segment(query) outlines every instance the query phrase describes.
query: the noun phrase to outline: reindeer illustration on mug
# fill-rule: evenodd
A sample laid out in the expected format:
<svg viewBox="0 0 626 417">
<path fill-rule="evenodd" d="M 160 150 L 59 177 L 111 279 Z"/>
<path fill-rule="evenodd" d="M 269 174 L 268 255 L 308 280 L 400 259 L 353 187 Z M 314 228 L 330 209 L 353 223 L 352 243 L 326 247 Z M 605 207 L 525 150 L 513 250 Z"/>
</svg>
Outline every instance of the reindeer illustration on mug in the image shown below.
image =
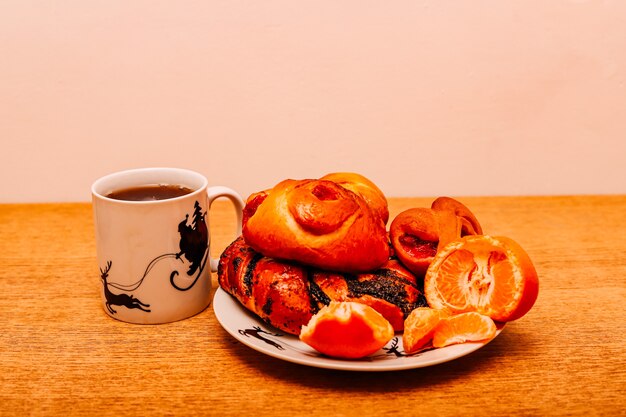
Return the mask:
<svg viewBox="0 0 626 417">
<path fill-rule="evenodd" d="M 123 306 L 129 309 L 139 309 L 149 313 L 151 311 L 145 307 L 150 307 L 150 305 L 142 302 L 131 294 L 124 294 L 126 293 L 116 294 L 112 293 L 109 289 L 109 285 L 107 281 L 109 271 L 111 270 L 112 261 L 108 261 L 104 270 L 100 267 L 101 277 L 103 284 L 106 302 L 105 304 L 107 308 L 112 314 L 116 314 L 118 312 L 111 306 Z"/>
<path fill-rule="evenodd" d="M 169 274 L 170 285 L 179 291 L 187 291 L 193 287 L 205 268 L 208 257 L 208 228 L 206 224 L 206 216 L 197 200 L 194 206 L 191 225 L 189 223 L 189 214 L 178 225 L 178 231 L 180 235 L 179 252 L 162 254 L 150 261 L 143 275 L 137 282 L 127 285 L 109 281 L 108 279 L 112 264 L 111 260 L 107 261 L 106 268 L 100 268 L 101 278 L 106 301 L 105 306 L 112 315 L 118 312 L 111 306 L 121 306 L 131 309 L 138 309 L 150 313 L 150 305 L 143 302 L 130 293 L 135 291 L 140 287 L 151 270 L 161 259 L 174 258 L 183 262 L 183 257 L 189 264 L 187 275 L 191 281 L 185 285 L 175 282 L 179 273 L 176 269 Z M 124 292 L 116 294 L 112 292 L 110 288 L 114 288 Z"/>
</svg>

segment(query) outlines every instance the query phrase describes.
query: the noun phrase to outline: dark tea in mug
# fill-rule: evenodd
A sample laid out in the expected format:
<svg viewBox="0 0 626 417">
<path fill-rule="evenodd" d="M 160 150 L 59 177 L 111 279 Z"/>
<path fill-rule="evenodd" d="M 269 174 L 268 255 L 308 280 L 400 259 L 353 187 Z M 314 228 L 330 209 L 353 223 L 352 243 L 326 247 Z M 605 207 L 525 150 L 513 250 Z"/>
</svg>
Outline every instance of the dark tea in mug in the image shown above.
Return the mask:
<svg viewBox="0 0 626 417">
<path fill-rule="evenodd" d="M 193 190 L 181 185 L 155 184 L 150 184 L 122 189 L 110 192 L 105 196 L 112 199 L 130 201 L 152 201 L 170 199 L 190 194 Z"/>
</svg>

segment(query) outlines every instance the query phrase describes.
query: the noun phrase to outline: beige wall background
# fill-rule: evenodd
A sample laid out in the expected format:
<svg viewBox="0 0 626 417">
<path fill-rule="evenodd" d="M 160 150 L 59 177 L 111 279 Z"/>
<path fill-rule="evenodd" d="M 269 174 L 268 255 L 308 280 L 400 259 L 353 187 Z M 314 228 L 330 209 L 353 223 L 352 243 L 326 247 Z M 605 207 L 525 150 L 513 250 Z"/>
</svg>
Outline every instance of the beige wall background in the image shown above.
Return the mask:
<svg viewBox="0 0 626 417">
<path fill-rule="evenodd" d="M 207 175 L 211 183 L 231 186 L 245 196 L 287 178 L 311 178 L 335 171 L 358 171 L 373 179 L 388 196 L 589 194 L 626 193 L 626 1 L 547 1 L 427 0 L 381 2 L 363 1 L 248 1 L 70 0 L 56 1 L 0 0 L 0 202 L 89 201 L 91 183 L 101 175 L 127 168 L 151 166 L 187 167 Z"/>
</svg>

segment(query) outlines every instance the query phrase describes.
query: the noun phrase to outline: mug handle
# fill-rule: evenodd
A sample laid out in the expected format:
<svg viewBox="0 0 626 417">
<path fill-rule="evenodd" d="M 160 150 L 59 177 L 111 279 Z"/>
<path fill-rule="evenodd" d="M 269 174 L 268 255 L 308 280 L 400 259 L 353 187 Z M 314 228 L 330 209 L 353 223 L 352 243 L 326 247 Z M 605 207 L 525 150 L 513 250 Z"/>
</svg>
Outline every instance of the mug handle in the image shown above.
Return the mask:
<svg viewBox="0 0 626 417">
<path fill-rule="evenodd" d="M 242 213 L 245 203 L 239 194 L 230 188 L 223 186 L 213 186 L 208 188 L 207 187 L 208 205 L 209 209 L 214 200 L 218 198 L 225 197 L 231 201 L 235 207 L 237 217 L 236 232 L 236 237 L 240 236 L 242 232 Z M 218 267 L 219 259 L 212 259 L 209 255 L 211 271 L 216 272 Z"/>
</svg>

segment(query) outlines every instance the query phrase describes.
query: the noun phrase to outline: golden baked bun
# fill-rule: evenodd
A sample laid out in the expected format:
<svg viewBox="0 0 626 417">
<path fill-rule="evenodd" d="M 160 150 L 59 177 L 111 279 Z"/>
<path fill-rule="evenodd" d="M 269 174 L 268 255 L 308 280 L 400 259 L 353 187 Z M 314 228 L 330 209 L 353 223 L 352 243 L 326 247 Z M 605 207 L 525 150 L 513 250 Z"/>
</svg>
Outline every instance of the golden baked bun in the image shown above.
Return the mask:
<svg viewBox="0 0 626 417">
<path fill-rule="evenodd" d="M 372 210 L 379 214 L 384 224 L 387 224 L 389 217 L 388 205 L 387 200 L 383 192 L 371 181 L 360 174 L 348 172 L 341 172 L 328 174 L 320 178 L 322 180 L 330 180 L 353 192 L 362 196 Z"/>
<path fill-rule="evenodd" d="M 324 269 L 345 272 L 359 272 L 373 270 L 383 265 L 389 257 L 389 247 L 385 225 L 380 215 L 371 209 L 364 198 L 332 181 L 326 180 L 284 180 L 267 193 L 258 193 L 253 199 L 248 199 L 246 219 L 243 229 L 243 237 L 250 246 L 265 256 L 294 261 Z"/>
</svg>

